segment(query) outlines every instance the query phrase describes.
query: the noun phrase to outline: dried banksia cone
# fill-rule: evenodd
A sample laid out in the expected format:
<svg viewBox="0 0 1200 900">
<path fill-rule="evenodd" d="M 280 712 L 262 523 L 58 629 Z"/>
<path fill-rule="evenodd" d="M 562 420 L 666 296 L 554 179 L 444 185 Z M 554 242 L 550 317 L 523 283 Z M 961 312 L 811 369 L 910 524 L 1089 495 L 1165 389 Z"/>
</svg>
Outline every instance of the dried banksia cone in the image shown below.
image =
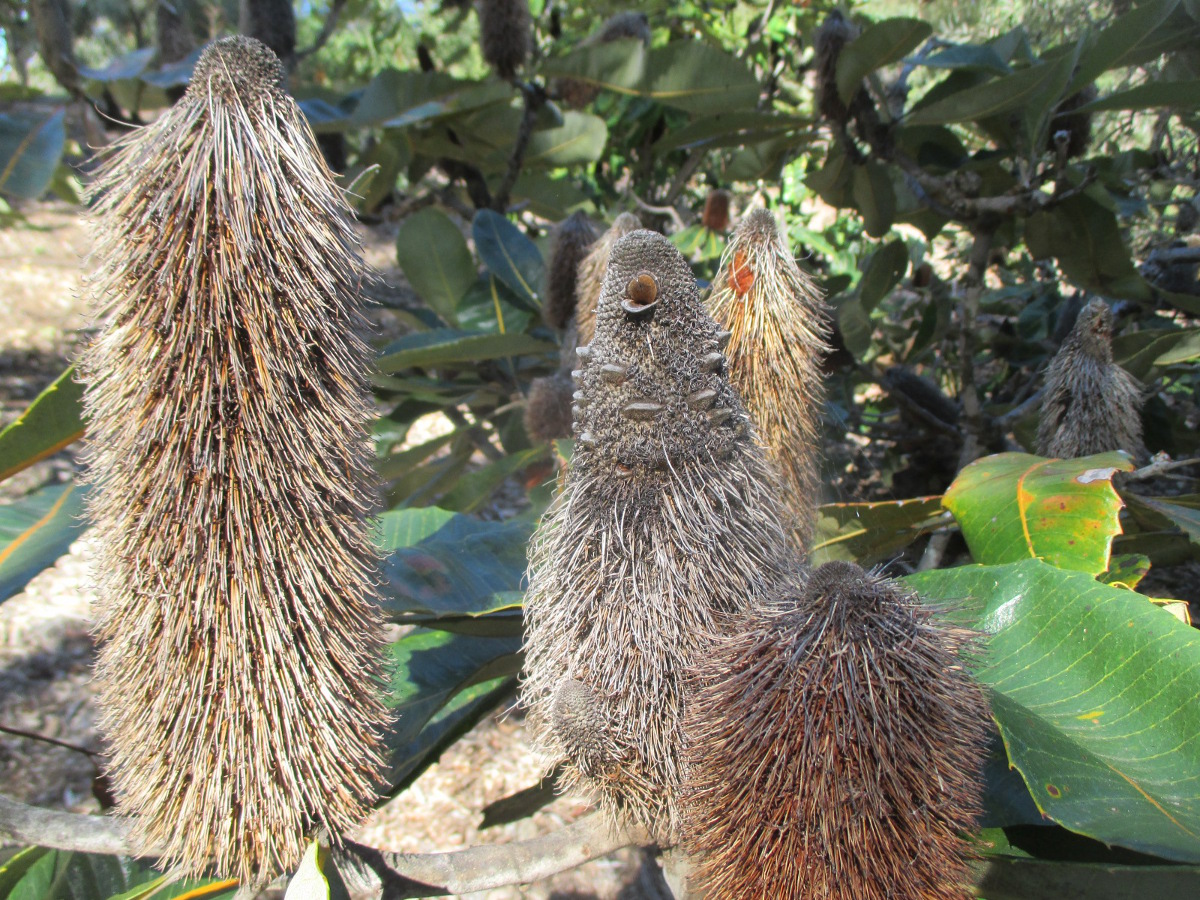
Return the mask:
<svg viewBox="0 0 1200 900">
<path fill-rule="evenodd" d="M 636 39 L 649 47 L 651 35 L 647 14 L 635 12 L 624 12 L 613 15 L 591 34 L 579 43 L 580 48 L 609 43 L 622 39 Z M 553 79 L 549 87 L 550 94 L 569 107 L 575 109 L 582 108 L 596 99 L 600 91 L 600 85 L 572 78 Z"/>
<path fill-rule="evenodd" d="M 829 351 L 827 310 L 814 283 L 796 264 L 771 212 L 758 207 L 746 214 L 724 251 L 707 305 L 720 326 L 732 332 L 728 348 L 730 376 L 757 424 L 771 459 L 784 475 L 785 499 L 795 518 L 799 546 L 806 547 L 819 497 L 818 444 L 823 399 L 821 361 Z"/>
<path fill-rule="evenodd" d="M 477 11 L 479 19 L 481 52 L 485 60 L 502 79 L 513 79 L 530 54 L 532 44 L 532 21 L 527 0 L 477 0 Z"/>
<path fill-rule="evenodd" d="M 587 254 L 588 249 L 597 239 L 597 234 L 583 212 L 576 212 L 561 223 L 555 236 L 546 278 L 546 297 L 543 310 L 543 317 L 550 326 L 561 331 L 566 329 L 574 314 L 576 303 L 576 291 L 579 267 Z"/>
<path fill-rule="evenodd" d="M 642 228 L 640 220 L 631 213 L 620 213 L 605 233 L 592 244 L 579 266 L 576 284 L 576 301 L 575 312 L 579 343 L 586 344 L 591 340 L 595 324 L 596 307 L 600 296 L 612 246 L 620 237 Z"/>
<path fill-rule="evenodd" d="M 971 653 L 976 633 L 938 623 L 932 612 L 899 585 L 865 572 L 853 563 L 830 562 L 815 570 L 801 589 L 747 618 L 742 627 L 719 640 L 695 665 L 694 694 L 687 710 L 686 848 L 696 864 L 692 882 L 712 897 L 850 900 L 967 900 L 967 841 L 962 832 L 971 828 L 981 809 L 981 773 L 990 726 L 986 695 L 963 668 L 962 655 Z"/>
<path fill-rule="evenodd" d="M 1064 99 L 1057 107 L 1050 124 L 1051 136 L 1057 146 L 1061 146 L 1061 151 L 1066 159 L 1082 156 L 1087 150 L 1091 141 L 1092 114 L 1087 111 L 1077 111 L 1083 106 L 1096 100 L 1098 95 L 1095 85 L 1091 84 Z"/>
<path fill-rule="evenodd" d="M 723 349 L 727 337 L 704 312 L 690 267 L 666 237 L 641 229 L 614 242 L 590 345 L 579 347 L 573 457 L 564 488 L 541 523 L 531 545 L 526 612 L 526 679 L 523 690 L 533 741 L 549 766 L 565 759 L 565 786 L 581 789 L 623 820 L 644 825 L 664 843 L 674 840 L 685 670 L 714 631 L 773 586 L 792 561 L 777 494 L 777 477 L 754 438 L 750 421 L 727 377 Z"/>
<path fill-rule="evenodd" d="M 380 691 L 380 618 L 374 603 L 375 563 L 367 520 L 374 504 L 367 425 L 371 412 L 368 347 L 356 337 L 361 261 L 344 202 L 295 103 L 284 91 L 279 60 L 258 40 L 236 37 L 215 41 L 202 54 L 184 98 L 155 121 L 112 146 L 92 190 L 97 238 L 92 296 L 103 327 L 84 355 L 91 477 L 97 487 L 89 511 L 100 535 L 97 680 L 120 813 L 130 817 L 134 844 L 190 875 L 209 870 L 253 885 L 299 862 L 307 835 L 326 827 L 334 837 L 357 822 L 372 799 L 380 765 L 379 734 L 387 718 Z"/>
<path fill-rule="evenodd" d="M 729 224 L 730 202 L 730 192 L 720 189 L 709 190 L 706 200 L 701 220 L 703 227 L 715 232 L 724 232 Z"/>
<path fill-rule="evenodd" d="M 1101 298 L 1093 298 L 1081 310 L 1071 332 L 1049 364 L 1036 446 L 1040 455 L 1059 458 L 1073 458 L 1114 450 L 1124 450 L 1136 457 L 1145 455 L 1140 415 L 1142 400 L 1141 390 L 1136 379 L 1112 360 L 1113 315 L 1107 304 Z"/>
<path fill-rule="evenodd" d="M 821 116 L 827 120 L 841 126 L 845 125 L 850 115 L 850 110 L 840 97 L 837 86 L 836 74 L 838 60 L 844 47 L 858 36 L 858 29 L 837 10 L 833 10 L 818 30 L 814 39 L 816 79 L 816 106 Z"/>
</svg>

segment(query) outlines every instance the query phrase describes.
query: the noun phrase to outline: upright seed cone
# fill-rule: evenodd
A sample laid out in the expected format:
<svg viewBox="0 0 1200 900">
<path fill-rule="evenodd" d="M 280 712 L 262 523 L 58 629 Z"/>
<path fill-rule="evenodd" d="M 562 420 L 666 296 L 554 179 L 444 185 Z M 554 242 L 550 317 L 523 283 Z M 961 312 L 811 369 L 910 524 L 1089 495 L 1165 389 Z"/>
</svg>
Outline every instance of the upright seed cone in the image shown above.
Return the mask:
<svg viewBox="0 0 1200 900">
<path fill-rule="evenodd" d="M 502 79 L 513 79 L 530 54 L 533 37 L 532 32 L 533 24 L 527 0 L 477 0 L 477 12 L 479 19 L 481 52 L 484 58 Z"/>
<path fill-rule="evenodd" d="M 575 313 L 579 342 L 584 345 L 591 341 L 595 325 L 596 308 L 601 293 L 612 246 L 618 239 L 642 227 L 637 217 L 630 213 L 620 213 L 607 231 L 591 244 L 587 254 L 579 264 L 576 286 L 576 298 Z"/>
<path fill-rule="evenodd" d="M 583 212 L 576 212 L 562 222 L 557 228 L 547 270 L 543 316 L 548 325 L 560 331 L 566 329 L 573 318 L 577 302 L 577 285 L 580 265 L 598 236 Z"/>
<path fill-rule="evenodd" d="M 195 876 L 205 870 L 255 884 L 298 863 L 306 838 L 322 826 L 335 836 L 357 822 L 372 799 L 380 764 L 379 735 L 387 717 L 380 691 L 380 619 L 374 603 L 375 560 L 370 539 L 369 350 L 356 336 L 361 262 L 343 201 L 294 102 L 283 92 L 281 64 L 261 42 L 236 36 L 207 47 L 183 99 L 155 122 L 112 147 L 93 187 L 96 271 L 90 290 L 102 327 L 84 356 L 91 478 L 96 487 L 89 512 L 100 536 L 97 678 L 120 814 L 131 816 L 135 846 Z"/>
<path fill-rule="evenodd" d="M 728 352 L 731 378 L 759 428 L 770 458 L 784 475 L 785 500 L 795 516 L 798 542 L 803 550 L 809 538 L 819 497 L 819 439 L 823 394 L 820 365 L 829 348 L 827 310 L 813 281 L 797 266 L 771 212 L 756 207 L 745 216 L 725 249 L 708 303 L 710 311 L 720 326 L 732 332 Z"/>
<path fill-rule="evenodd" d="M 1094 297 L 1080 312 L 1071 332 L 1048 366 L 1044 400 L 1039 419 L 1038 454 L 1049 457 L 1074 458 L 1114 450 L 1124 450 L 1137 457 L 1145 455 L 1140 416 L 1142 401 L 1141 390 L 1136 379 L 1112 360 L 1113 316 L 1106 302 Z"/>
<path fill-rule="evenodd" d="M 981 772 L 989 726 L 985 693 L 965 672 L 961 657 L 973 644 L 975 633 L 937 623 L 930 611 L 896 584 L 867 573 L 852 563 L 829 562 L 814 571 L 795 599 L 786 596 L 774 610 L 758 611 L 698 660 L 686 722 L 685 847 L 697 862 L 693 882 L 710 896 L 731 900 L 822 898 L 826 900 L 967 900 L 966 837 L 980 810 Z"/>
<path fill-rule="evenodd" d="M 579 348 L 574 453 L 566 484 L 532 539 L 526 609 L 526 678 L 523 689 L 533 740 L 550 766 L 566 758 L 565 784 L 583 789 L 610 812 L 643 825 L 664 843 L 675 840 L 685 671 L 711 635 L 775 584 L 792 560 L 777 498 L 777 477 L 754 440 L 751 424 L 725 374 L 724 335 L 703 311 L 690 267 L 666 238 L 648 231 L 635 231 L 613 244 L 591 344 Z"/>
</svg>

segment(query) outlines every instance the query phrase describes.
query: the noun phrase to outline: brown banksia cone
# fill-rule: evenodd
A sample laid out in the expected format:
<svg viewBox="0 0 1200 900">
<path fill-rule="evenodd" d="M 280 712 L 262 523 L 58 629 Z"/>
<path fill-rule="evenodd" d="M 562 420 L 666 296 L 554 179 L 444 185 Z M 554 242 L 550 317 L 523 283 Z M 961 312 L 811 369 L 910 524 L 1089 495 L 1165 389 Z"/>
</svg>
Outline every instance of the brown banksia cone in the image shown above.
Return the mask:
<svg viewBox="0 0 1200 900">
<path fill-rule="evenodd" d="M 843 127 L 849 119 L 850 109 L 839 95 L 836 78 L 837 64 L 844 47 L 858 36 L 858 29 L 837 10 L 833 10 L 818 30 L 814 38 L 816 81 L 816 108 L 823 118 Z"/>
<path fill-rule="evenodd" d="M 476 6 L 479 19 L 481 53 L 485 60 L 501 78 L 508 79 L 514 78 L 529 56 L 532 46 L 532 20 L 527 0 L 478 0 Z"/>
<path fill-rule="evenodd" d="M 777 499 L 778 479 L 756 442 L 748 416 L 729 381 L 723 351 L 727 337 L 704 312 L 692 271 L 664 236 L 639 229 L 613 243 L 591 343 L 580 347 L 574 419 L 575 449 L 564 487 L 541 523 L 531 545 L 526 612 L 526 678 L 523 691 L 533 741 L 549 766 L 565 759 L 564 785 L 582 790 L 625 821 L 644 825 L 662 842 L 674 841 L 685 671 L 711 634 L 775 584 L 793 560 Z"/>
<path fill-rule="evenodd" d="M 785 499 L 795 518 L 797 540 L 802 549 L 807 545 L 819 496 L 819 438 L 823 399 L 821 360 L 831 350 L 826 342 L 829 332 L 827 309 L 813 281 L 800 269 L 791 254 L 771 212 L 757 207 L 746 214 L 724 251 L 707 305 L 719 325 L 731 332 L 728 351 L 730 376 L 759 428 L 769 456 L 784 475 Z"/>
<path fill-rule="evenodd" d="M 555 235 L 547 269 L 543 317 L 550 326 L 561 331 L 567 328 L 574 314 L 577 300 L 577 285 L 579 268 L 587 254 L 589 247 L 597 240 L 597 234 L 585 215 L 577 211 L 560 224 Z"/>
<path fill-rule="evenodd" d="M 715 232 L 723 232 L 728 228 L 730 215 L 730 195 L 728 191 L 721 189 L 710 190 L 706 197 L 705 204 L 700 223 L 706 228 Z"/>
<path fill-rule="evenodd" d="M 1050 136 L 1056 145 L 1061 144 L 1064 157 L 1069 159 L 1081 156 L 1086 152 L 1091 142 L 1092 113 L 1086 111 L 1080 112 L 1081 107 L 1097 99 L 1098 93 L 1097 89 L 1093 83 L 1067 97 L 1058 105 L 1050 124 Z"/>
<path fill-rule="evenodd" d="M 991 725 L 984 690 L 965 672 L 963 656 L 972 653 L 976 633 L 939 623 L 932 612 L 898 584 L 867 573 L 853 563 L 830 562 L 815 570 L 800 589 L 746 618 L 742 627 L 717 641 L 695 666 L 694 693 L 686 714 L 685 846 L 695 865 L 692 882 L 710 897 L 849 900 L 963 900 L 969 897 L 966 830 L 972 827 L 981 809 L 981 772 Z"/>
<path fill-rule="evenodd" d="M 591 340 L 595 325 L 596 308 L 601 292 L 612 246 L 620 238 L 642 227 L 640 220 L 634 215 L 628 212 L 619 214 L 607 231 L 592 244 L 579 266 L 576 284 L 576 300 L 575 313 L 579 343 L 586 344 Z"/>
<path fill-rule="evenodd" d="M 388 717 L 381 699 L 381 621 L 374 598 L 376 567 L 369 521 L 375 502 L 371 471 L 369 349 L 358 337 L 361 260 L 345 203 L 297 106 L 283 89 L 281 63 L 264 45 L 248 37 L 217 40 L 203 52 L 182 101 L 110 148 L 92 189 L 97 269 L 90 287 L 101 329 L 84 354 L 93 519 L 101 539 L 97 624 L 100 701 L 120 813 L 130 817 L 135 847 L 190 875 L 211 872 L 255 885 L 298 863 L 307 838 L 322 827 L 336 836 L 357 823 L 373 799 L 381 765 L 380 734 Z"/>
<path fill-rule="evenodd" d="M 1145 456 L 1140 415 L 1143 394 L 1137 380 L 1112 360 L 1113 315 L 1106 302 L 1094 297 L 1081 310 L 1070 333 L 1048 366 L 1036 446 L 1040 455 L 1058 458 L 1073 458 L 1114 450 L 1124 450 L 1135 457 Z"/>
<path fill-rule="evenodd" d="M 637 39 L 648 47 L 652 38 L 647 15 L 639 12 L 622 12 L 612 16 L 577 46 L 582 48 L 624 39 Z M 549 87 L 549 93 L 570 108 L 579 109 L 594 101 L 601 90 L 598 85 L 572 78 L 553 79 Z"/>
</svg>

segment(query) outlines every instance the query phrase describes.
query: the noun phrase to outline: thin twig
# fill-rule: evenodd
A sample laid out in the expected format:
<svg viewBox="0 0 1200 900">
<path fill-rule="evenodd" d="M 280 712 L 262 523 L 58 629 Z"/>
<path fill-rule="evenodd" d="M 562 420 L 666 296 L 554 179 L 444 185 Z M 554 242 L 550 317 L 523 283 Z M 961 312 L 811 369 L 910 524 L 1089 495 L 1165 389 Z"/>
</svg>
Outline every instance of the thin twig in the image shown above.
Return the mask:
<svg viewBox="0 0 1200 900">
<path fill-rule="evenodd" d="M 639 208 L 652 214 L 666 216 L 670 217 L 678 230 L 683 230 L 686 226 L 677 209 L 673 206 L 656 206 L 649 204 L 644 201 L 631 189 L 626 192 Z"/>
<path fill-rule="evenodd" d="M 1035 392 L 1017 406 L 994 419 L 997 425 L 1005 429 L 1025 416 L 1041 403 L 1045 392 L 1044 387 Z"/>
<path fill-rule="evenodd" d="M 81 746 L 33 732 L 0 724 L 0 732 L 57 746 L 92 757 L 96 757 L 100 754 Z"/>
<path fill-rule="evenodd" d="M 312 45 L 294 54 L 295 60 L 299 61 L 304 59 L 321 49 L 332 35 L 336 28 L 340 17 L 347 4 L 347 0 L 333 0 L 322 26 Z"/>
<path fill-rule="evenodd" d="M 465 429 L 468 437 L 473 445 L 492 461 L 497 461 L 503 458 L 503 453 L 490 443 L 483 428 L 477 424 L 472 424 L 459 409 L 449 405 L 444 412 L 447 419 L 458 428 Z"/>
</svg>

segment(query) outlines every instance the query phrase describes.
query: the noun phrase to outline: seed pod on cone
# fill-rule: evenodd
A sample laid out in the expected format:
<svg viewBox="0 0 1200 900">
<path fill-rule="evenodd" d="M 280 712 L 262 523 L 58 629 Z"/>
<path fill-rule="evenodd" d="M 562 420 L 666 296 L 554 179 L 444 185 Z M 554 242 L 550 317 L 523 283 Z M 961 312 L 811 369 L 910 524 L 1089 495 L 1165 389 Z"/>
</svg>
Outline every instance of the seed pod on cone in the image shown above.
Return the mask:
<svg viewBox="0 0 1200 900">
<path fill-rule="evenodd" d="M 381 697 L 381 620 L 373 597 L 377 569 L 368 528 L 375 501 L 371 474 L 369 348 L 357 337 L 362 263 L 344 199 L 323 162 L 301 112 L 284 90 L 280 61 L 257 40 L 234 36 L 205 49 L 182 101 L 108 150 L 93 188 L 96 272 L 89 287 L 101 329 L 84 354 L 93 521 L 100 536 L 97 681 L 120 814 L 130 817 L 133 845 L 190 876 L 208 872 L 256 885 L 297 864 L 307 840 L 320 828 L 336 836 L 357 823 L 373 800 L 381 765 L 380 735 L 388 716 Z"/>
<path fill-rule="evenodd" d="M 574 453 L 563 490 L 538 528 L 530 549 L 524 701 L 529 708 L 532 739 L 549 767 L 565 759 L 565 785 L 582 790 L 619 819 L 645 826 L 662 842 L 676 838 L 685 671 L 712 635 L 766 592 L 792 564 L 775 474 L 756 443 L 749 419 L 728 379 L 723 351 L 727 337 L 704 312 L 690 267 L 666 237 L 636 230 L 613 243 L 591 343 L 578 349 Z"/>
<path fill-rule="evenodd" d="M 579 266 L 576 285 L 576 301 L 575 312 L 579 343 L 586 344 L 591 340 L 595 325 L 596 308 L 601 292 L 612 246 L 620 237 L 642 228 L 640 220 L 631 213 L 620 213 L 609 228 L 592 244 Z"/>
<path fill-rule="evenodd" d="M 795 518 L 798 543 L 803 550 L 810 536 L 820 491 L 819 466 L 820 423 L 824 401 L 820 363 L 831 350 L 826 342 L 830 331 L 827 309 L 814 282 L 797 266 L 771 212 L 757 207 L 746 214 L 723 253 L 707 307 L 720 326 L 731 332 L 728 350 L 730 377 L 758 426 L 770 458 L 784 475 L 785 499 Z"/>
<path fill-rule="evenodd" d="M 832 562 L 815 569 L 801 588 L 782 594 L 774 606 L 758 610 L 714 645 L 694 666 L 694 691 L 686 716 L 685 848 L 694 860 L 692 884 L 710 897 L 849 900 L 965 900 L 969 897 L 966 836 L 981 811 L 982 769 L 990 726 L 986 695 L 963 668 L 977 634 L 945 624 L 898 584 L 865 572 L 853 563 Z"/>
<path fill-rule="evenodd" d="M 1145 456 L 1140 415 L 1142 392 L 1136 379 L 1112 360 L 1113 315 L 1106 302 L 1094 297 L 1081 310 L 1070 333 L 1048 366 L 1037 440 L 1039 455 L 1060 458 L 1072 458 L 1121 449 L 1137 457 Z"/>
</svg>

